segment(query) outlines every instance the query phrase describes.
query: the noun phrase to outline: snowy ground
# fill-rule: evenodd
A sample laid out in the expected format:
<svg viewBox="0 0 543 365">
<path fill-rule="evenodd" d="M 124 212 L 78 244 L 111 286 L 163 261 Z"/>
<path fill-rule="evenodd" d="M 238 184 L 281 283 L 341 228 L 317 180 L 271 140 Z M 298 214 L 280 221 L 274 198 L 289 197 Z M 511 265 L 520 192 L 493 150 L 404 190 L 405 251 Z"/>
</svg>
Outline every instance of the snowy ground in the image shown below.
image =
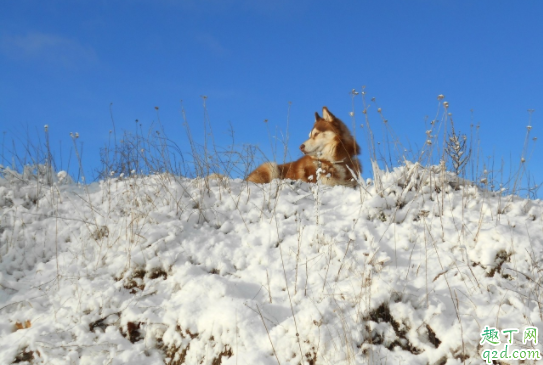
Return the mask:
<svg viewBox="0 0 543 365">
<path fill-rule="evenodd" d="M 485 192 L 435 168 L 429 170 L 410 164 L 363 183 L 357 189 L 282 181 L 260 186 L 237 180 L 193 180 L 164 175 L 106 180 L 86 186 L 70 183 L 64 175 L 51 187 L 39 184 L 35 179 L 5 170 L 0 181 L 0 364 L 210 364 L 480 364 L 482 351 L 494 347 L 480 344 L 484 326 L 519 329 L 512 348 L 543 350 L 541 344 L 522 343 L 522 331 L 529 326 L 543 331 L 543 272 L 543 203 Z M 501 334 L 500 350 L 507 339 Z"/>
</svg>

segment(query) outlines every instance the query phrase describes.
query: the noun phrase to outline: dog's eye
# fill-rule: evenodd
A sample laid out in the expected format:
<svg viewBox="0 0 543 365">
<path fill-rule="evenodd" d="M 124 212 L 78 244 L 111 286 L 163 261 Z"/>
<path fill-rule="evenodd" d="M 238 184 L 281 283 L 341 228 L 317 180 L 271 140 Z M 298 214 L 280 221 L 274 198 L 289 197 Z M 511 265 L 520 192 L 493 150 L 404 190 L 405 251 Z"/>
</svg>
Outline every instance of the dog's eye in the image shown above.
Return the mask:
<svg viewBox="0 0 543 365">
<path fill-rule="evenodd" d="M 314 137 L 316 137 L 320 134 L 317 132 L 315 132 L 313 136 Z"/>
</svg>

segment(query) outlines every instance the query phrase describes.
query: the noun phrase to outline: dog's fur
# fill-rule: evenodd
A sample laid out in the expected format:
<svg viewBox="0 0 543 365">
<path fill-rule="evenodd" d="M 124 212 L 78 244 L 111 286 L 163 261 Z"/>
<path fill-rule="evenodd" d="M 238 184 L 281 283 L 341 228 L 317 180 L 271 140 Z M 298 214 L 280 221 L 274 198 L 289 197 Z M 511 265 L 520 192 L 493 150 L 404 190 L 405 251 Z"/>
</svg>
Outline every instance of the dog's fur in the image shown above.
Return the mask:
<svg viewBox="0 0 543 365">
<path fill-rule="evenodd" d="M 323 107 L 323 118 L 316 111 L 315 116 L 315 123 L 309 135 L 309 139 L 299 147 L 305 156 L 296 161 L 279 165 L 273 162 L 264 163 L 251 173 L 245 180 L 257 183 L 268 183 L 274 179 L 286 179 L 301 180 L 307 182 L 317 182 L 317 171 L 320 167 L 320 181 L 328 185 L 335 185 L 356 186 L 356 180 L 353 173 L 357 176 L 361 173 L 362 169 L 356 155 L 360 154 L 360 148 L 346 125 L 329 111 L 327 107 Z"/>
</svg>

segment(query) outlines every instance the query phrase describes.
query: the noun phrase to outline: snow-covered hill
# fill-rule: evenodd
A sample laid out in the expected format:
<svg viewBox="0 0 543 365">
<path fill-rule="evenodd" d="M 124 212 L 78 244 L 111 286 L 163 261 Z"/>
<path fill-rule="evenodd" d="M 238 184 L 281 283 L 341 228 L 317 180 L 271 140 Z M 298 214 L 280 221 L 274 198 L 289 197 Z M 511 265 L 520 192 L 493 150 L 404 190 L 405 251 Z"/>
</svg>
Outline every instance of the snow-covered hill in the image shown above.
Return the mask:
<svg viewBox="0 0 543 365">
<path fill-rule="evenodd" d="M 0 180 L 0 364 L 194 364 L 481 364 L 484 350 L 502 350 L 508 338 L 499 331 L 500 346 L 493 346 L 480 335 L 486 329 L 519 329 L 508 349 L 542 349 L 541 343 L 523 342 L 523 331 L 530 326 L 543 331 L 543 202 L 487 192 L 435 167 L 428 169 L 409 164 L 361 183 L 357 189 L 279 180 L 267 185 L 253 185 L 240 180 L 188 179 L 165 175 L 112 179 L 85 186 L 70 183 L 64 174 L 52 187 L 5 169 Z M 514 365 L 517 359 L 499 360 Z"/>
</svg>

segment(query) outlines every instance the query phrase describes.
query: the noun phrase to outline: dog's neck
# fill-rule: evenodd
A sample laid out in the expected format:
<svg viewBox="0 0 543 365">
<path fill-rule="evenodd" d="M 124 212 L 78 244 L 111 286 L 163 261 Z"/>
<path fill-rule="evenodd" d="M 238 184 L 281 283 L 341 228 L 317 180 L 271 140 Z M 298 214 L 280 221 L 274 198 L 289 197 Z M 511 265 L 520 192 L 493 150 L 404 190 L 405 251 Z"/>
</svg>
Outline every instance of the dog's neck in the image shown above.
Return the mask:
<svg viewBox="0 0 543 365">
<path fill-rule="evenodd" d="M 337 164 L 344 163 L 345 161 L 345 157 L 343 156 L 337 156 L 337 148 L 333 148 L 335 149 L 328 151 L 318 152 L 316 156 L 312 156 L 319 166 L 320 168 L 323 161 L 324 162 L 325 162 L 333 164 Z"/>
<path fill-rule="evenodd" d="M 314 160 L 315 161 L 319 164 L 319 166 L 324 162 L 332 164 L 340 164 L 345 163 L 345 159 L 337 160 L 338 161 L 333 161 L 323 158 L 315 157 Z"/>
</svg>

